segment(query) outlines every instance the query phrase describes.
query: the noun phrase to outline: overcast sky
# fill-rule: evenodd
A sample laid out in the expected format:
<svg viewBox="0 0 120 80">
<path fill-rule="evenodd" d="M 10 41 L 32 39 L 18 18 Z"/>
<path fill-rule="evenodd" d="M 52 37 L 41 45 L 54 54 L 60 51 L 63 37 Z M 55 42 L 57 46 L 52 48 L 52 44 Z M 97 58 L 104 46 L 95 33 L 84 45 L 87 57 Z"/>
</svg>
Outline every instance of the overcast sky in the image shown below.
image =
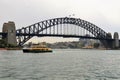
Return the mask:
<svg viewBox="0 0 120 80">
<path fill-rule="evenodd" d="M 50 19 L 50 18 L 63 17 L 68 16 L 72 14 L 76 14 L 75 15 L 74 17 L 83 19 L 84 20 L 88 21 L 95 24 L 96 25 L 100 27 L 107 32 L 119 32 L 120 34 L 120 0 L 0 0 L 0 31 L 3 29 L 1 29 L 4 22 L 13 21 L 16 23 L 17 30 L 18 29 L 22 27 L 26 27 L 27 26 L 43 20 Z"/>
</svg>

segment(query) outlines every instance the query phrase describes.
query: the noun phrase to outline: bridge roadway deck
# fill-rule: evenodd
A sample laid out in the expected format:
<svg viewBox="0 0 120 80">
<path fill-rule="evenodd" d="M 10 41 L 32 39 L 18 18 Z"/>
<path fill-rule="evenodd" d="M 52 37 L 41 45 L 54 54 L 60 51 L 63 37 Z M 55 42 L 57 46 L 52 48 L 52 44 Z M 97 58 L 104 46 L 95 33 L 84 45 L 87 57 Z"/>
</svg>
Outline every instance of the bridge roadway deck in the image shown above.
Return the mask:
<svg viewBox="0 0 120 80">
<path fill-rule="evenodd" d="M 8 33 L 4 33 L 0 32 L 0 37 L 8 35 L 6 34 Z"/>
<path fill-rule="evenodd" d="M 58 37 L 69 38 L 73 37 L 71 38 L 78 38 L 89 39 L 93 39 L 106 40 L 110 40 L 111 41 L 115 39 L 109 39 L 96 37 L 84 36 L 76 35 L 72 35 L 58 34 L 23 34 L 25 33 L 21 34 L 23 33 L 18 34 L 20 33 L 16 34 L 16 36 L 32 36 L 45 37 L 45 36 Z"/>
<path fill-rule="evenodd" d="M 0 38 L 2 38 L 2 33 L 0 31 Z"/>
<path fill-rule="evenodd" d="M 0 31 L 0 35 L 3 35 L 2 31 L 1 33 Z"/>
</svg>

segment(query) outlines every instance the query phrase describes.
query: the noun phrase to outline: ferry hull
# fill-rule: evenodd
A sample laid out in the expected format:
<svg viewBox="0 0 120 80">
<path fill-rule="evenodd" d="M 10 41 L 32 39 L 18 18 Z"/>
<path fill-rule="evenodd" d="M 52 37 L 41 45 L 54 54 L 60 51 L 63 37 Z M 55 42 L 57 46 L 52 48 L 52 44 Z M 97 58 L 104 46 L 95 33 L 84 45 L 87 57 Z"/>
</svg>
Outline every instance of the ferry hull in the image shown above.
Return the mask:
<svg viewBox="0 0 120 80">
<path fill-rule="evenodd" d="M 23 49 L 23 52 L 26 53 L 41 53 L 52 52 L 52 50 L 46 50 L 48 51 L 40 50 L 35 50 Z"/>
</svg>

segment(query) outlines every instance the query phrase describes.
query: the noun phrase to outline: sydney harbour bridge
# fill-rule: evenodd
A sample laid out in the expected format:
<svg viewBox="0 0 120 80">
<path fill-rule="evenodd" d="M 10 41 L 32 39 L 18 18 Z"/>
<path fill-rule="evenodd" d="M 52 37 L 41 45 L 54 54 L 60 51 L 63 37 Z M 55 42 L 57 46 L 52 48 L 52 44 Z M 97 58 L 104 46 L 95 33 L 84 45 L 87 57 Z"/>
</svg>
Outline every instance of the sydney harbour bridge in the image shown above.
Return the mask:
<svg viewBox="0 0 120 80">
<path fill-rule="evenodd" d="M 92 39 L 96 39 L 101 41 L 106 48 L 112 48 L 110 49 L 120 48 L 120 43 L 119 36 L 117 32 L 115 32 L 113 38 L 112 37 L 111 33 L 108 33 L 99 27 L 94 24 L 87 21 L 83 20 L 79 18 L 63 17 L 59 18 L 50 19 L 38 22 L 34 24 L 30 25 L 26 27 L 22 27 L 21 29 L 16 29 L 15 24 L 16 23 L 12 22 L 4 23 L 3 26 L 2 33 L 1 31 L 0 35 L 2 35 L 2 38 L 6 40 L 9 44 L 12 44 L 21 46 L 30 39 L 35 36 L 42 37 L 47 36 L 60 37 L 75 38 Z"/>
</svg>

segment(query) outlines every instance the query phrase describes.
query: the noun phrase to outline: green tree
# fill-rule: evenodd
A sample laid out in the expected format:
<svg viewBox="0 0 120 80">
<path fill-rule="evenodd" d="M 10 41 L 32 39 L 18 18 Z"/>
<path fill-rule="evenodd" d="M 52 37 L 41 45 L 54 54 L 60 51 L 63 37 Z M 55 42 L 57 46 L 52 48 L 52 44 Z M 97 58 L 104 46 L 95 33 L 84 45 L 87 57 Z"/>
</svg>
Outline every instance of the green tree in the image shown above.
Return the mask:
<svg viewBox="0 0 120 80">
<path fill-rule="evenodd" d="M 6 41 L 2 39 L 0 39 L 0 46 L 1 48 L 5 48 L 7 45 Z"/>
<path fill-rule="evenodd" d="M 99 43 L 94 43 L 94 48 L 98 48 L 100 45 Z"/>
</svg>

